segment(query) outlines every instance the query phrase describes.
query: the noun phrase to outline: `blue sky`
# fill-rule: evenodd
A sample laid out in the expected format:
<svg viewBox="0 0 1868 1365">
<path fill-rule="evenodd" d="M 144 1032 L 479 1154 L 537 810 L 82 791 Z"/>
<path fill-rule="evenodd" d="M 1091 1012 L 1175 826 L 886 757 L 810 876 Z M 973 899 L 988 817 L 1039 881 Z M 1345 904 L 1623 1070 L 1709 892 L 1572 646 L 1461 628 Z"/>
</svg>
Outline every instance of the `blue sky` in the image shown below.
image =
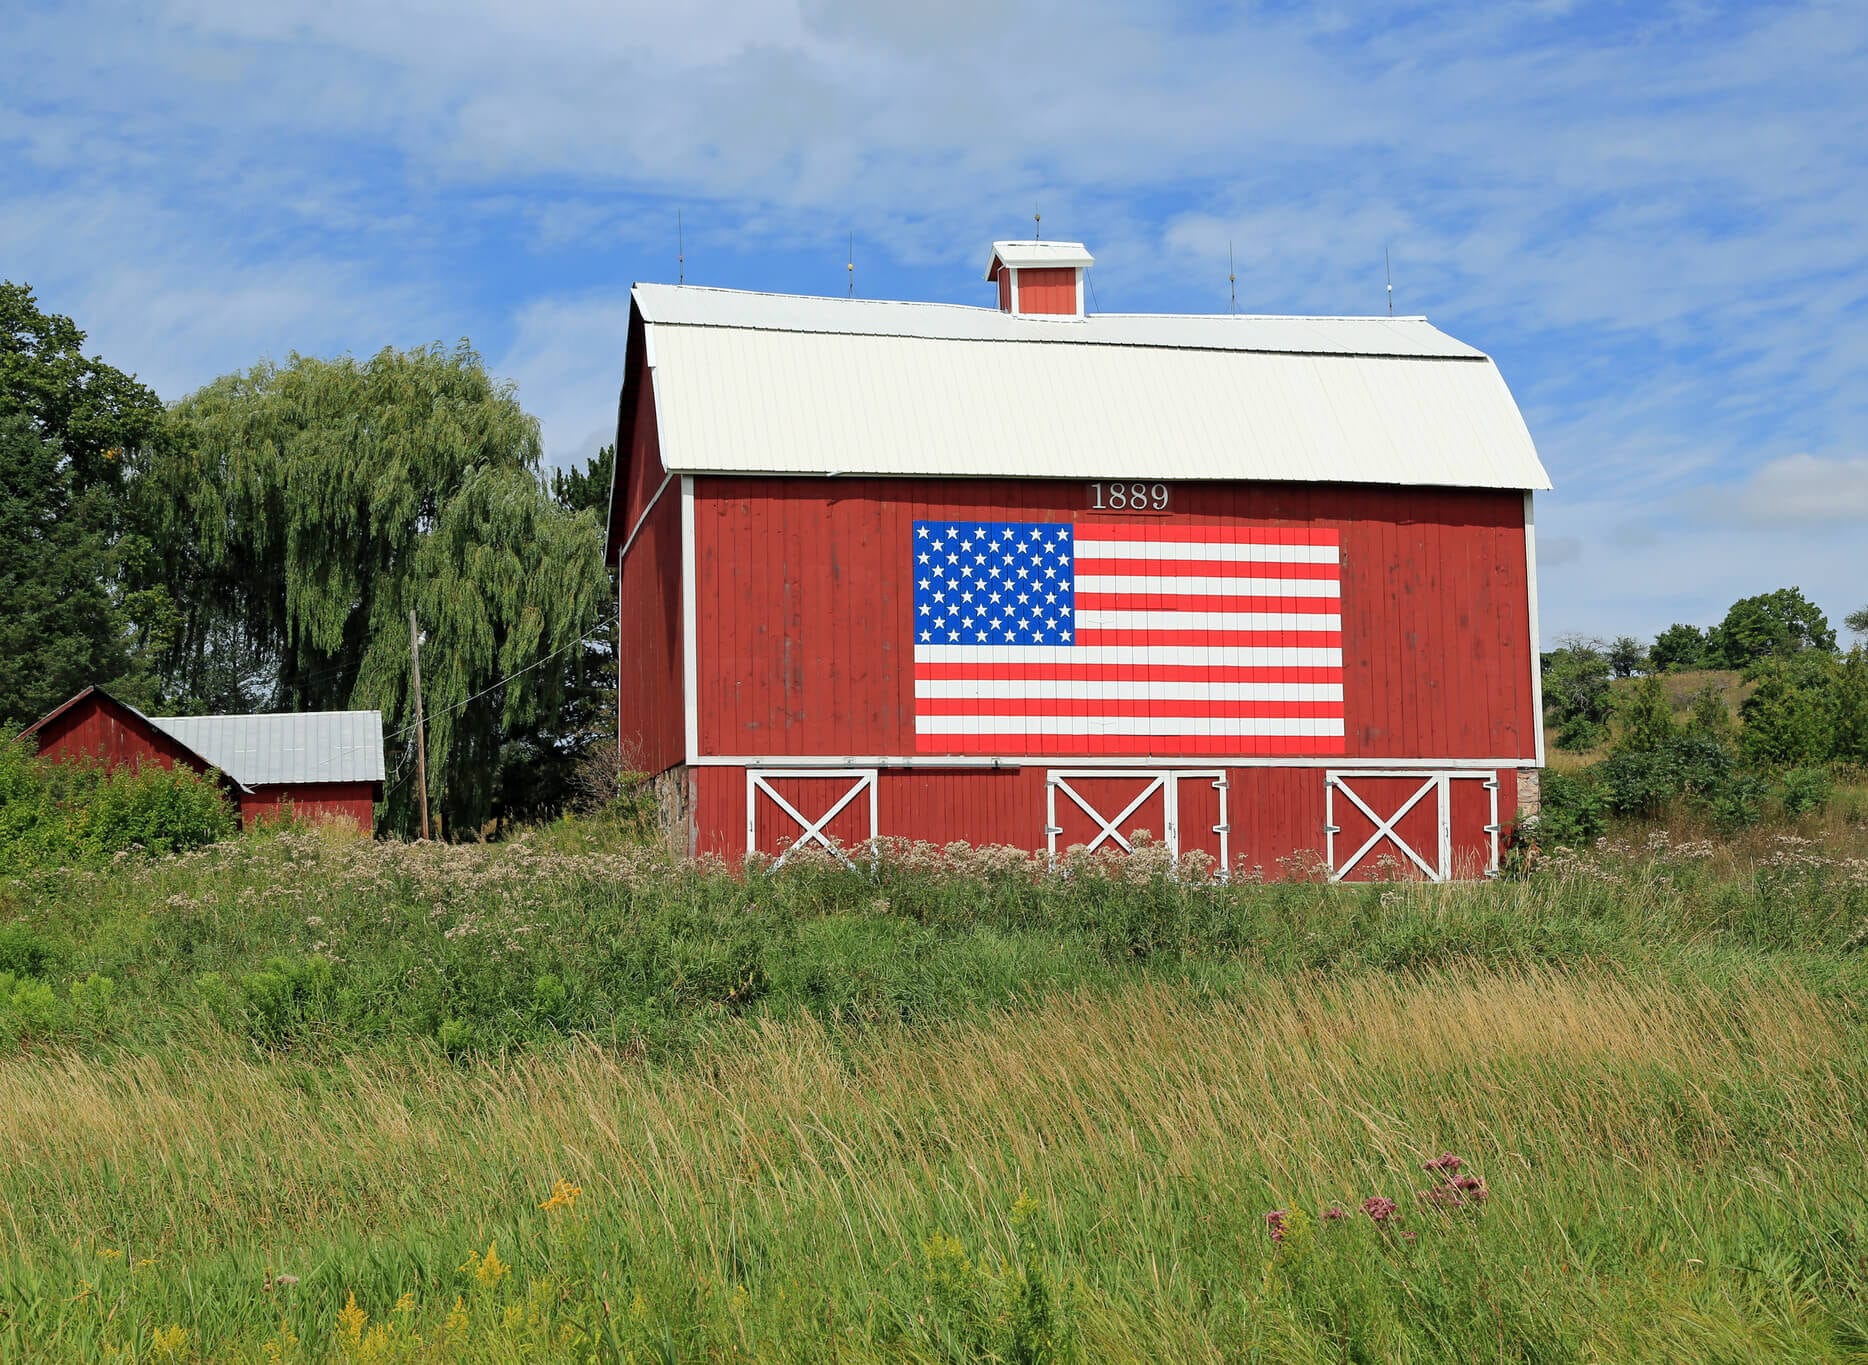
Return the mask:
<svg viewBox="0 0 1868 1365">
<path fill-rule="evenodd" d="M 1799 583 L 1836 619 L 1868 597 L 1868 3 L 1523 3 L 1228 6 L 726 1 L 708 8 L 602 0 L 544 3 L 192 0 L 12 2 L 0 62 L 0 275 L 34 284 L 44 305 L 78 318 L 98 352 L 173 397 L 259 358 L 471 338 L 541 421 L 553 461 L 583 458 L 613 421 L 629 283 L 673 278 L 678 209 L 693 283 L 841 293 L 852 230 L 862 294 L 989 303 L 980 275 L 987 241 L 1026 234 L 1037 207 L 1047 236 L 1083 239 L 1097 255 L 1095 298 L 1104 311 L 1223 311 L 1231 243 L 1242 312 L 1381 312 L 1384 247 L 1392 253 L 1396 303 L 1493 354 L 1518 398 L 1558 489 L 1538 503 L 1544 635 L 1652 633 L 1675 620 L 1711 622 L 1736 596 Z"/>
</svg>

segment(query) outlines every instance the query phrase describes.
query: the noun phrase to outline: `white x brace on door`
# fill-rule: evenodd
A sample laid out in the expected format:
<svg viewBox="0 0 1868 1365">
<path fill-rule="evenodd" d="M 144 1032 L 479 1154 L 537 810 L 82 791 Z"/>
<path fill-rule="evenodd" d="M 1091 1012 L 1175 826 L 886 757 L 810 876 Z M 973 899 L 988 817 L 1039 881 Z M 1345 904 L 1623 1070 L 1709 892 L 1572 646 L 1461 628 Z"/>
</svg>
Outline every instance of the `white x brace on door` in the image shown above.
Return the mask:
<svg viewBox="0 0 1868 1365">
<path fill-rule="evenodd" d="M 814 842 L 853 867 L 851 861 L 826 832 L 832 821 L 855 800 L 867 794 L 868 839 L 874 839 L 877 829 L 877 769 L 748 769 L 747 774 L 747 814 L 748 852 L 758 852 L 758 825 L 761 794 L 797 827 L 798 832 L 778 855 L 775 866 L 783 863 L 793 850 Z M 825 779 L 846 781 L 849 785 L 817 819 L 810 819 L 772 785 L 797 779 Z"/>
<path fill-rule="evenodd" d="M 1065 831 L 1059 819 L 1059 795 L 1089 818 L 1097 832 L 1083 844 L 1092 853 L 1108 841 L 1130 853 L 1134 847 L 1123 831 L 1125 824 L 1160 794 L 1164 840 L 1171 853 L 1178 858 L 1183 850 L 1180 787 L 1183 782 L 1209 784 L 1217 795 L 1218 821 L 1205 829 L 1189 831 L 1188 847 L 1208 843 L 1206 833 L 1218 836 L 1217 865 L 1223 869 L 1229 866 L 1228 778 L 1223 770 L 1139 772 L 1133 769 L 1083 770 L 1051 770 L 1047 775 L 1047 851 L 1054 858 L 1059 838 Z M 1113 799 L 1081 789 L 1088 781 L 1139 782 L 1139 788 L 1131 787 Z M 1123 795 L 1129 797 L 1125 804 L 1116 805 Z M 1098 808 L 1099 800 L 1112 814 Z"/>
<path fill-rule="evenodd" d="M 1498 780 L 1486 771 L 1350 770 L 1326 772 L 1326 849 L 1331 881 L 1343 880 L 1384 844 L 1403 855 L 1431 882 L 1445 882 L 1454 875 L 1453 782 L 1460 781 L 1482 782 L 1489 798 L 1489 815 L 1481 831 L 1487 838 L 1489 850 L 1484 872 L 1488 877 L 1497 871 L 1499 862 Z M 1339 855 L 1338 836 L 1344 833 L 1344 823 L 1354 812 L 1365 818 L 1372 830 L 1349 852 Z M 1401 826 L 1416 806 L 1431 800 L 1433 823 L 1413 822 L 1418 833 L 1404 837 Z M 1339 819 L 1338 797 L 1343 800 L 1343 819 Z"/>
</svg>

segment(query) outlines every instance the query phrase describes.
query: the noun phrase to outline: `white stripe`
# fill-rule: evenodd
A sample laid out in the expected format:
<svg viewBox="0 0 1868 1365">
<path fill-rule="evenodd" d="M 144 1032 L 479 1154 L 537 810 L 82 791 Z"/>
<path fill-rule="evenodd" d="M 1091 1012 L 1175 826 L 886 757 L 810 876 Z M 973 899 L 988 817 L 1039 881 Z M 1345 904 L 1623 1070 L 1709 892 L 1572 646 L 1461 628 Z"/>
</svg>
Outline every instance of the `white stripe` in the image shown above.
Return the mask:
<svg viewBox="0 0 1868 1365">
<path fill-rule="evenodd" d="M 1343 701 L 1343 685 L 1331 683 L 1187 683 L 1061 679 L 920 679 L 914 684 L 917 698 L 985 699 L 990 698 L 1071 699 L 1138 699 L 1244 701 L 1339 702 Z"/>
<path fill-rule="evenodd" d="M 917 734 L 958 735 L 1128 735 L 1199 737 L 1204 736 L 1277 736 L 1340 737 L 1344 732 L 1341 718 L 1189 718 L 1058 716 L 917 716 Z"/>
<path fill-rule="evenodd" d="M 1174 560 L 1203 560 L 1217 562 L 1267 562 L 1335 564 L 1339 562 L 1339 548 L 1335 546 L 1264 544 L 1213 544 L 1190 542 L 1119 541 L 1077 539 L 1074 546 L 1077 559 L 1095 558 Z"/>
<path fill-rule="evenodd" d="M 1221 667 L 1342 667 L 1341 648 L 1168 646 L 982 646 L 963 644 L 916 644 L 914 655 L 916 663 L 1015 664 L 1094 664 L 1183 665 Z"/>
<path fill-rule="evenodd" d="M 1341 630 L 1341 616 L 1334 614 L 1312 613 L 1215 612 L 1160 610 L 1087 610 L 1076 613 L 1077 631 L 1122 629 L 1203 630 L 1262 630 L 1304 632 Z"/>
<path fill-rule="evenodd" d="M 1075 578 L 1076 593 L 1114 593 L 1290 597 L 1340 597 L 1340 582 L 1334 579 L 1242 578 L 1202 576 L 1139 575 L 1111 575 L 1089 574 Z"/>
</svg>

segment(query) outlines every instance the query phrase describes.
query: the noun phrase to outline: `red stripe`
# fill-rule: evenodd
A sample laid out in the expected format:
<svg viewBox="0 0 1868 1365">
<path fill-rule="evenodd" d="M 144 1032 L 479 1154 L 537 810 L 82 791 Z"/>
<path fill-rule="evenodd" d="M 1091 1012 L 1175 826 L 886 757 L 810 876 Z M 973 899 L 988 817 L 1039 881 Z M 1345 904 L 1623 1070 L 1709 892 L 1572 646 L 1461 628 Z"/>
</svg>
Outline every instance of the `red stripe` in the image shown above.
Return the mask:
<svg viewBox="0 0 1868 1365">
<path fill-rule="evenodd" d="M 1334 546 L 1339 544 L 1339 533 L 1334 528 L 1209 526 L 1182 524 L 1125 523 L 1076 523 L 1074 535 L 1078 539 L 1108 539 L 1140 543 L 1155 542 L 1188 543 Z"/>
<path fill-rule="evenodd" d="M 913 667 L 916 680 L 1081 680 L 1114 681 L 1129 679 L 1167 682 L 1184 681 L 1194 682 L 1341 683 L 1344 674 L 1337 666 L 1215 665 L 1160 663 L 1112 664 L 1106 663 L 920 662 Z"/>
<path fill-rule="evenodd" d="M 930 753 L 1013 756 L 1038 758 L 1059 754 L 1150 756 L 1166 759 L 1193 755 L 1282 756 L 1333 755 L 1346 753 L 1345 739 L 1335 736 L 1120 736 L 1116 735 L 976 736 L 947 736 L 917 735 L 917 752 Z"/>
<path fill-rule="evenodd" d="M 1340 565 L 1334 564 L 1297 563 L 1266 561 L 1133 559 L 1087 556 L 1075 560 L 1075 574 L 1232 577 L 1249 578 L 1284 578 L 1335 581 L 1340 579 Z"/>
<path fill-rule="evenodd" d="M 1077 631 L 1075 643 L 1080 646 L 1133 646 L 1138 647 L 1192 645 L 1213 647 L 1230 646 L 1314 648 L 1340 647 L 1342 636 L 1341 630 L 1208 630 L 1114 629 L 1096 628 Z"/>
<path fill-rule="evenodd" d="M 916 698 L 916 715 L 1065 716 L 1145 716 L 1165 718 L 1311 718 L 1344 719 L 1343 702 L 1312 702 L 1202 701 L 1141 698 L 978 698 Z"/>
<path fill-rule="evenodd" d="M 1075 598 L 1077 610 L 1209 610 L 1298 614 L 1339 614 L 1341 610 L 1340 598 L 1279 597 L 1171 594 L 1148 592 L 1079 592 Z"/>
</svg>

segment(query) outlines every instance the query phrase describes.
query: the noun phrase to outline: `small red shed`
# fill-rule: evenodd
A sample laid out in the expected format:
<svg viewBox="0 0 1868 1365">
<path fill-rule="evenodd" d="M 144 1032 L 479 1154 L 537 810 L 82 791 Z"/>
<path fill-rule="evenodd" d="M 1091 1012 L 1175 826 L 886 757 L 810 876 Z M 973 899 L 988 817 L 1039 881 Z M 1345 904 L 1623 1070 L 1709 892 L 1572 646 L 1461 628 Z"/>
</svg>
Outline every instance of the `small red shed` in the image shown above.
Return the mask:
<svg viewBox="0 0 1868 1365">
<path fill-rule="evenodd" d="M 1086 312 L 1081 244 L 1001 241 L 989 257 L 997 309 L 644 285 L 633 289 L 607 549 L 621 586 L 620 739 L 637 766 L 657 776 L 690 850 L 727 856 L 889 836 L 1057 851 L 1128 847 L 1136 829 L 1239 870 L 1324 866 L 1332 878 L 1475 876 L 1495 870 L 1513 810 L 1532 802 L 1543 755 L 1531 495 L 1550 486 L 1518 409 L 1490 358 L 1416 318 L 1107 315 Z"/>
<path fill-rule="evenodd" d="M 89 686 L 25 731 L 37 740 L 41 756 L 54 761 L 97 761 L 109 767 L 152 762 L 168 768 L 180 762 L 200 772 L 219 771 L 244 823 L 272 816 L 288 805 L 300 816 L 347 816 L 367 831 L 374 827 L 374 804 L 382 798 L 384 771 L 381 713 L 365 711 L 236 716 L 149 717 L 96 686 Z"/>
</svg>

